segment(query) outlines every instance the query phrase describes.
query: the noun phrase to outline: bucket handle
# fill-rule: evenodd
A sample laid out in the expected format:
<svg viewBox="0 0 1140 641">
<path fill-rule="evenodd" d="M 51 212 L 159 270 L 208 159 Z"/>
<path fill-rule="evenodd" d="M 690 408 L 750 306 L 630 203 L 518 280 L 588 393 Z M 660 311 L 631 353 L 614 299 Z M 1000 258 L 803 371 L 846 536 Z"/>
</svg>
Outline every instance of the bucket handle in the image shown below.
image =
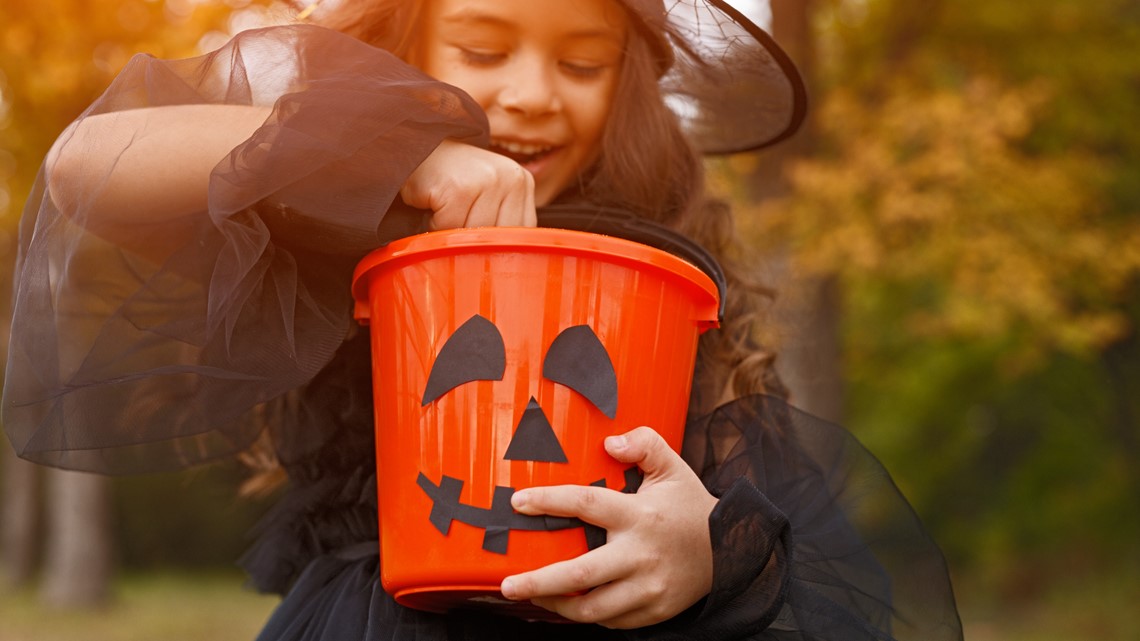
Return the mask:
<svg viewBox="0 0 1140 641">
<path fill-rule="evenodd" d="M 538 208 L 538 226 L 604 234 L 643 244 L 670 253 L 691 263 L 707 275 L 716 285 L 719 295 L 718 320 L 723 320 L 727 284 L 724 272 L 718 261 L 702 246 L 685 236 L 659 223 L 636 215 L 626 210 L 596 205 L 554 205 Z"/>
</svg>

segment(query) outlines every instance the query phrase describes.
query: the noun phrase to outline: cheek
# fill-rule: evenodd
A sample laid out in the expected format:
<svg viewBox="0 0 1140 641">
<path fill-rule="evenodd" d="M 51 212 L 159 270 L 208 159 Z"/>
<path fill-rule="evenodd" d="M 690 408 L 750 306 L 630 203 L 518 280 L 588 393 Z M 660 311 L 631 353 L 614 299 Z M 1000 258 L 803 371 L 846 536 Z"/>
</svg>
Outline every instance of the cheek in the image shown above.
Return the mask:
<svg viewBox="0 0 1140 641">
<path fill-rule="evenodd" d="M 492 84 L 485 75 L 471 69 L 460 61 L 449 59 L 446 55 L 427 56 L 423 60 L 423 64 L 412 63 L 425 73 L 442 82 L 455 86 L 467 93 L 486 111 L 492 102 L 494 94 Z"/>
<path fill-rule="evenodd" d="M 495 91 L 493 79 L 483 74 L 466 69 L 453 66 L 445 72 L 444 76 L 437 76 L 438 79 L 459 88 L 468 94 L 485 112 L 494 104 Z"/>
<path fill-rule="evenodd" d="M 591 152 L 596 152 L 612 109 L 614 90 L 612 86 L 605 86 L 582 92 L 573 102 L 576 107 L 576 127 L 582 140 L 591 146 Z"/>
</svg>

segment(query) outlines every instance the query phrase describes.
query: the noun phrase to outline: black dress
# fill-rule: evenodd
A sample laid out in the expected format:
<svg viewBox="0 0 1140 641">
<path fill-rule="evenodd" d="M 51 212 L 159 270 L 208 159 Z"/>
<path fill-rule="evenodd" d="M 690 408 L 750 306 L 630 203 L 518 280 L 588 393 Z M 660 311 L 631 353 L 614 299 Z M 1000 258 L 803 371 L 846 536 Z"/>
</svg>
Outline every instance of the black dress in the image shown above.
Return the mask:
<svg viewBox="0 0 1140 641">
<path fill-rule="evenodd" d="M 210 55 L 176 62 L 137 56 L 84 116 L 149 106 L 208 103 L 275 106 L 267 122 L 216 167 L 211 177 L 209 209 L 111 229 L 93 210 L 102 186 L 71 189 L 66 216 L 49 196 L 42 174 L 21 222 L 11 347 L 4 393 L 4 425 L 19 454 L 45 464 L 109 474 L 168 470 L 235 455 L 269 428 L 291 483 L 259 529 L 257 542 L 242 560 L 256 587 L 285 595 L 261 639 L 484 639 L 551 638 L 960 639 L 961 630 L 943 557 L 879 463 L 846 432 L 767 396 L 753 395 L 688 418 L 683 454 L 720 502 L 709 520 L 714 550 L 714 587 L 709 596 L 672 620 L 640 630 L 613 631 L 595 626 L 534 623 L 481 613 L 431 614 L 399 606 L 380 588 L 371 402 L 366 336 L 351 319 L 350 271 L 363 255 L 392 236 L 408 232 L 382 222 L 406 176 L 446 137 L 485 144 L 488 126 L 479 107 L 462 91 L 425 76 L 387 53 L 318 26 L 286 26 L 246 32 Z M 145 248 L 157 238 L 176 247 L 158 260 Z"/>
</svg>

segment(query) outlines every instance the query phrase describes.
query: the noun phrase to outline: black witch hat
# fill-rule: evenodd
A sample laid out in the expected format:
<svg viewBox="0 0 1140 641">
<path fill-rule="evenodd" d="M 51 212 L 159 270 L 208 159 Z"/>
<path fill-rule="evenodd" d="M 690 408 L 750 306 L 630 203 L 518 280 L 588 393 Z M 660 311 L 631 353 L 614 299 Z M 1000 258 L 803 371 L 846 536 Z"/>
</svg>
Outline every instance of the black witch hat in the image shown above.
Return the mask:
<svg viewBox="0 0 1140 641">
<path fill-rule="evenodd" d="M 662 87 L 669 105 L 679 117 L 698 148 L 707 154 L 724 154 L 758 149 L 789 137 L 798 129 L 806 113 L 806 88 L 793 62 L 772 37 L 741 12 L 723 0 L 621 0 L 639 22 L 660 56 Z"/>
</svg>

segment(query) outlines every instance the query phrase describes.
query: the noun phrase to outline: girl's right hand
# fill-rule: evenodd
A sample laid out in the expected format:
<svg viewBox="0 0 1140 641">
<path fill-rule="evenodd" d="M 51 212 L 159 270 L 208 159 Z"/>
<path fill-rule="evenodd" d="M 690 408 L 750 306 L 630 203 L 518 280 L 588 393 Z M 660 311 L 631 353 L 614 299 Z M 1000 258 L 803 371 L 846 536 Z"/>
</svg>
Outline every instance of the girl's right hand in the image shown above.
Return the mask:
<svg viewBox="0 0 1140 641">
<path fill-rule="evenodd" d="M 536 226 L 536 218 L 533 176 L 519 164 L 509 158 L 475 146 L 446 139 L 429 155 L 409 177 L 401 189 L 400 195 L 409 206 L 433 211 L 429 226 L 432 230 L 479 226 Z"/>
</svg>

